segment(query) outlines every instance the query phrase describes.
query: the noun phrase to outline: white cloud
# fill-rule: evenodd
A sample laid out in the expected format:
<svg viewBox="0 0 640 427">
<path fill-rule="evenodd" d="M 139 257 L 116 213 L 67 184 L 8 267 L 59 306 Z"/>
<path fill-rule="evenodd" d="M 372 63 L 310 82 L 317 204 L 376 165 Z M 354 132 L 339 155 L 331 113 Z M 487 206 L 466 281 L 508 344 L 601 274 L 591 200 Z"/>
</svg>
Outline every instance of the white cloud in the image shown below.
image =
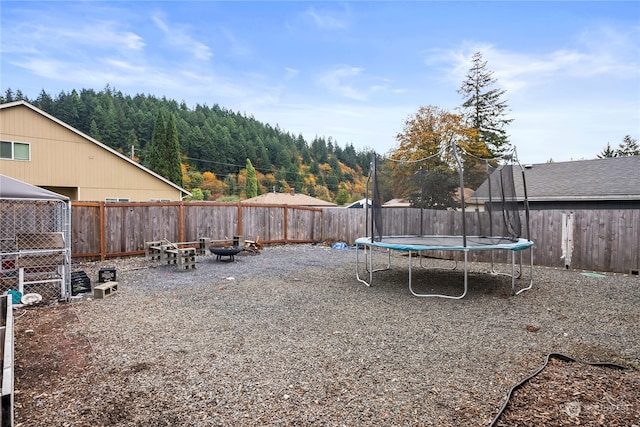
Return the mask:
<svg viewBox="0 0 640 427">
<path fill-rule="evenodd" d="M 221 29 L 223 35 L 228 42 L 229 49 L 233 56 L 238 57 L 252 57 L 253 51 L 250 46 L 242 42 L 236 37 L 234 33 L 227 29 Z"/>
<path fill-rule="evenodd" d="M 378 80 L 384 82 L 385 80 L 362 75 L 364 68 L 342 65 L 325 72 L 318 80 L 329 90 L 343 97 L 361 101 L 365 101 L 374 93 L 387 89 L 387 84 L 377 84 Z M 363 86 L 359 89 L 357 86 Z"/>
<path fill-rule="evenodd" d="M 637 39 L 640 35 L 638 30 L 627 33 L 620 32 L 610 28 L 600 27 L 585 31 L 576 37 L 578 44 L 572 48 L 558 49 L 540 53 L 520 53 L 502 49 L 490 44 L 484 43 L 463 42 L 458 48 L 447 51 L 443 50 L 431 50 L 425 60 L 426 65 L 442 64 L 448 69 L 444 78 L 451 84 L 460 85 L 469 69 L 471 56 L 476 52 L 481 52 L 489 70 L 492 70 L 501 87 L 511 93 L 557 82 L 566 79 L 586 81 L 593 78 L 637 79 L 640 69 L 640 51 Z"/>
<path fill-rule="evenodd" d="M 288 80 L 294 78 L 299 75 L 300 71 L 300 70 L 293 68 L 289 67 L 285 67 L 285 79 Z"/>
<path fill-rule="evenodd" d="M 344 30 L 348 29 L 348 20 L 342 17 L 338 17 L 336 13 L 332 13 L 325 11 L 317 11 L 314 7 L 310 7 L 304 12 L 304 16 L 310 18 L 315 25 L 321 29 L 336 30 Z"/>
<path fill-rule="evenodd" d="M 164 21 L 163 19 L 156 15 L 151 18 L 156 25 L 165 35 L 166 40 L 168 44 L 180 50 L 190 52 L 196 59 L 203 60 L 207 60 L 214 55 L 213 53 L 207 45 L 196 40 L 187 33 L 187 28 L 173 23 L 170 28 Z"/>
<path fill-rule="evenodd" d="M 356 89 L 344 81 L 348 80 L 361 74 L 362 68 L 347 66 L 341 66 L 330 70 L 320 77 L 320 82 L 328 89 L 333 92 L 337 93 L 341 96 L 357 100 L 366 100 L 366 93 L 363 92 Z"/>
</svg>

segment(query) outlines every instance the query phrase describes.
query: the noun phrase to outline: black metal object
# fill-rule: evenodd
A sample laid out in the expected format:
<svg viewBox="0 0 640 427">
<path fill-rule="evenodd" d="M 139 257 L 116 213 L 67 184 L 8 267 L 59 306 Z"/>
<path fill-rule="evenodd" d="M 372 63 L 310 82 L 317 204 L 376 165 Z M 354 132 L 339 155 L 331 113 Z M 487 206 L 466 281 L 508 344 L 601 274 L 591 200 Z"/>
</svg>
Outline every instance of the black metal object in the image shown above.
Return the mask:
<svg viewBox="0 0 640 427">
<path fill-rule="evenodd" d="M 216 255 L 216 259 L 219 261 L 222 260 L 222 257 L 226 257 L 230 258 L 226 261 L 234 261 L 236 255 L 244 249 L 238 246 L 231 246 L 229 247 L 209 247 L 212 254 Z"/>
<path fill-rule="evenodd" d="M 86 272 L 82 271 L 75 271 L 71 273 L 71 285 L 72 295 L 74 296 L 80 293 L 90 293 L 92 290 L 91 285 L 91 281 Z"/>
<path fill-rule="evenodd" d="M 111 281 L 116 281 L 116 268 L 114 267 L 110 267 L 108 268 L 101 268 L 99 271 L 98 278 L 98 282 L 101 283 L 105 283 Z"/>
</svg>

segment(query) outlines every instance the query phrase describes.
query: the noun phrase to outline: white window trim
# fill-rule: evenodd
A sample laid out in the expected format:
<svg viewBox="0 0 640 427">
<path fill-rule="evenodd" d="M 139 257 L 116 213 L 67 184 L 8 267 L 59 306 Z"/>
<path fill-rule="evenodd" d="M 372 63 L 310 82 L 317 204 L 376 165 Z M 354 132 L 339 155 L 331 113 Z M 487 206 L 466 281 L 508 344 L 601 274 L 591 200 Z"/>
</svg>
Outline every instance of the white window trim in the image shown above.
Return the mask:
<svg viewBox="0 0 640 427">
<path fill-rule="evenodd" d="M 10 143 L 11 145 L 11 157 L 7 158 L 3 157 L 0 157 L 1 160 L 27 161 L 31 161 L 31 144 L 26 142 L 17 141 L 1 140 L 0 142 L 6 143 Z M 26 145 L 28 148 L 28 158 L 26 159 L 16 159 L 15 156 L 15 145 L 17 144 Z"/>
</svg>

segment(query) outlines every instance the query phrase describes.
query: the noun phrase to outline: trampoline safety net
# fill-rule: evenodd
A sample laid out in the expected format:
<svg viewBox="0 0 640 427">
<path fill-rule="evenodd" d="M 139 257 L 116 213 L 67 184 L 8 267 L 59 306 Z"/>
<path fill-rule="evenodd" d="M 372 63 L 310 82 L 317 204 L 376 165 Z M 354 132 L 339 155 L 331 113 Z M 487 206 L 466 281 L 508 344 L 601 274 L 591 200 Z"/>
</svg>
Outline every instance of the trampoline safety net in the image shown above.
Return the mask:
<svg viewBox="0 0 640 427">
<path fill-rule="evenodd" d="M 367 229 L 365 235 L 378 242 L 383 236 L 406 235 L 422 236 L 427 235 L 455 235 L 464 237 L 466 247 L 466 236 L 502 236 L 516 241 L 520 238 L 530 239 L 528 225 L 529 214 L 524 169 L 518 162 L 515 150 L 499 158 L 483 158 L 453 143 L 435 154 L 415 153 L 383 157 L 374 153 L 372 157 L 367 196 L 371 201 L 371 212 L 367 216 Z M 449 220 L 451 210 L 461 216 L 454 221 Z M 402 205 L 405 209 L 392 209 Z M 402 202 L 395 205 L 389 201 Z"/>
</svg>

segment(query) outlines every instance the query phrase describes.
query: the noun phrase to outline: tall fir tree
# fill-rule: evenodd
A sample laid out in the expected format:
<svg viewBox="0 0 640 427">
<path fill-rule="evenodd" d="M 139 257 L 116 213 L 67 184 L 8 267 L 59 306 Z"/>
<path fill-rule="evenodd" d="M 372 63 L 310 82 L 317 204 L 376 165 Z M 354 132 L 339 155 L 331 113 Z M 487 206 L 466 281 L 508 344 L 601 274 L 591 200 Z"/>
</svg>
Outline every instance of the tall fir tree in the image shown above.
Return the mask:
<svg viewBox="0 0 640 427">
<path fill-rule="evenodd" d="M 180 147 L 175 119 L 171 113 L 169 116 L 168 123 L 165 124 L 163 112 L 159 111 L 157 115 L 152 137 L 151 146 L 148 156 L 147 166 L 152 170 L 177 185 L 182 186 L 183 179 L 182 175 Z"/>
<path fill-rule="evenodd" d="M 601 153 L 597 154 L 597 157 L 602 159 L 603 158 L 609 158 L 616 157 L 617 155 L 616 151 L 612 148 L 609 142 L 608 142 L 606 147 L 605 148 Z"/>
<path fill-rule="evenodd" d="M 246 160 L 246 168 L 247 172 L 245 193 L 247 198 L 252 198 L 257 196 L 258 194 L 257 176 L 256 171 L 248 157 Z"/>
<path fill-rule="evenodd" d="M 640 147 L 638 144 L 638 140 L 633 138 L 629 135 L 626 135 L 623 139 L 622 143 L 620 143 L 616 152 L 617 156 L 621 157 L 630 156 L 635 156 L 640 155 Z"/>
<path fill-rule="evenodd" d="M 173 114 L 170 113 L 166 130 L 166 148 L 165 155 L 168 173 L 167 178 L 175 184 L 181 186 L 183 182 L 181 163 L 181 152 L 175 118 Z"/>
<path fill-rule="evenodd" d="M 153 132 L 149 151 L 147 155 L 147 167 L 165 178 L 167 175 L 167 171 L 164 167 L 163 154 L 166 138 L 166 130 L 162 111 L 158 111 Z"/>
<path fill-rule="evenodd" d="M 508 106 L 504 97 L 506 90 L 493 87 L 497 81 L 493 76 L 493 71 L 487 70 L 487 61 L 484 61 L 480 52 L 475 52 L 471 59 L 471 66 L 462 85 L 458 91 L 464 99 L 461 109 L 464 116 L 470 127 L 477 130 L 477 142 L 483 143 L 494 157 L 504 154 L 510 147 L 509 137 L 504 128 L 514 120 L 506 117 Z"/>
</svg>

